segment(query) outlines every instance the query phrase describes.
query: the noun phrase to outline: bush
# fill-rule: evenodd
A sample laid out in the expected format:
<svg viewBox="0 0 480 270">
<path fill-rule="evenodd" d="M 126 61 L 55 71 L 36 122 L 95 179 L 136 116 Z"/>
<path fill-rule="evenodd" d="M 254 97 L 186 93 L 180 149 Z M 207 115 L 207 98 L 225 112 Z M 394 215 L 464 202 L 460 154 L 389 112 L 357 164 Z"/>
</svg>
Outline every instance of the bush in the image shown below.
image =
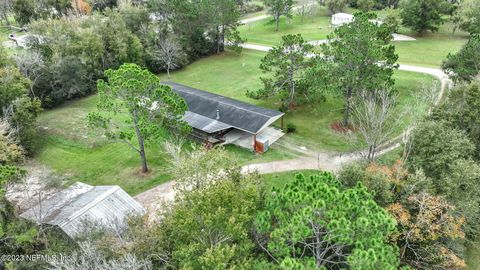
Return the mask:
<svg viewBox="0 0 480 270">
<path fill-rule="evenodd" d="M 249 13 L 253 13 L 258 12 L 264 10 L 264 6 L 259 3 L 246 3 L 244 6 L 243 11 L 245 14 Z"/>
<path fill-rule="evenodd" d="M 287 133 L 292 133 L 296 132 L 297 128 L 296 125 L 295 125 L 292 123 L 288 123 L 287 126 Z"/>
</svg>

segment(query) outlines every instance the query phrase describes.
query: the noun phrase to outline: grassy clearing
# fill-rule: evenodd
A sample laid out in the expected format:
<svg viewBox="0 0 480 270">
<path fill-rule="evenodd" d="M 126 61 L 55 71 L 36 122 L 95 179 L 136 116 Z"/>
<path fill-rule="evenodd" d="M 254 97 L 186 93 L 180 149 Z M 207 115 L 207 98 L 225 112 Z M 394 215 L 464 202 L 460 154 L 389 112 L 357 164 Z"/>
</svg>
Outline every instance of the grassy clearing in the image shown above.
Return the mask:
<svg viewBox="0 0 480 270">
<path fill-rule="evenodd" d="M 246 89 L 256 89 L 262 86 L 258 78 L 261 73 L 258 67 L 265 53 L 248 50 L 244 50 L 241 55 L 229 52 L 199 60 L 183 69 L 173 73 L 170 80 L 187 85 L 237 99 L 257 105 L 275 109 L 279 109 L 280 103 L 275 99 L 264 101 L 255 100 L 245 97 Z M 337 151 L 349 151 L 353 150 L 341 135 L 334 133 L 330 128 L 330 124 L 342 118 L 343 100 L 331 97 L 324 103 L 313 107 L 309 106 L 301 107 L 294 111 L 286 114 L 285 124 L 290 122 L 297 126 L 297 132 L 293 134 L 287 134 L 299 144 L 314 149 Z M 433 79 L 429 76 L 410 72 L 398 71 L 395 75 L 400 96 L 399 105 L 403 107 L 409 105 L 423 85 L 429 85 Z M 160 75 L 162 80 L 169 80 L 165 75 Z M 407 118 L 404 126 L 409 124 Z"/>
<path fill-rule="evenodd" d="M 87 128 L 86 121 L 87 113 L 95 110 L 96 95 L 70 102 L 59 108 L 43 112 L 38 120 L 42 137 L 39 142 L 36 158 L 43 164 L 62 174 L 68 174 L 73 181 L 80 181 L 94 185 L 117 184 L 131 194 L 135 194 L 168 180 L 169 176 L 167 172 L 168 158 L 159 146 L 147 146 L 147 155 L 152 172 L 148 175 L 142 175 L 138 173 L 140 166 L 138 155 L 125 144 L 109 142 L 98 133 Z M 260 87 L 258 64 L 265 53 L 246 50 L 241 54 L 230 52 L 202 59 L 173 74 L 171 80 L 255 104 L 275 109 L 279 107 L 279 100 L 259 101 L 250 99 L 245 96 L 245 90 Z M 328 98 L 326 102 L 314 107 L 300 108 L 286 115 L 286 123 L 291 122 L 297 126 L 297 133 L 288 135 L 295 143 L 314 149 L 338 151 L 352 151 L 347 142 L 339 135 L 333 132 L 329 127 L 331 123 L 342 118 L 342 100 L 338 98 Z M 398 71 L 395 76 L 401 96 L 400 105 L 407 106 L 422 84 L 432 81 L 430 77 L 418 74 Z M 273 148 L 264 155 L 254 155 L 249 151 L 228 145 L 227 149 L 237 156 L 243 164 L 293 158 L 294 156 L 285 150 Z M 161 80 L 167 80 L 166 75 L 161 75 Z"/>
<path fill-rule="evenodd" d="M 417 39 L 416 41 L 402 42 L 394 42 L 399 58 L 400 63 L 431 67 L 440 67 L 443 61 L 449 53 L 454 53 L 460 50 L 461 48 L 466 42 L 468 38 L 468 34 L 458 31 L 454 34 L 452 32 L 452 23 L 446 23 L 442 25 L 437 33 L 427 33 L 423 36 L 419 36 L 407 29 L 403 28 L 401 29 L 400 33 L 411 36 Z"/>
<path fill-rule="evenodd" d="M 301 33 L 306 40 L 318 40 L 325 39 L 332 30 L 330 27 L 330 18 L 327 14 L 327 10 L 324 8 L 319 8 L 315 15 L 310 17 L 305 17 L 303 23 L 300 16 L 294 15 L 292 19 L 288 19 L 284 17 L 281 18 L 279 26 L 279 31 L 275 31 L 275 24 L 269 22 L 272 20 L 269 18 L 261 20 L 244 25 L 239 28 L 241 35 L 246 38 L 248 43 L 267 45 L 273 46 L 281 42 L 281 36 L 289 34 L 296 34 Z"/>
<path fill-rule="evenodd" d="M 6 26 L 0 25 L 0 42 L 3 42 L 8 40 L 8 36 L 13 32 L 8 28 Z"/>
<path fill-rule="evenodd" d="M 394 42 L 396 50 L 399 55 L 399 63 L 430 67 L 439 67 L 448 54 L 457 52 L 468 39 L 468 35 L 464 32 L 458 31 L 454 34 L 452 32 L 452 24 L 448 22 L 440 27 L 438 33 L 430 33 L 420 36 L 408 29 L 402 28 L 399 33 L 411 36 L 417 39 L 416 41 L 402 41 Z M 266 19 L 251 23 L 240 27 L 240 34 L 247 39 L 247 43 L 274 46 L 280 44 L 282 35 L 301 33 L 307 41 L 325 39 L 333 30 L 330 26 L 331 17 L 328 15 L 328 11 L 323 7 L 318 7 L 315 16 L 305 19 L 302 23 L 300 18 L 295 11 L 292 19 L 281 18 L 279 31 L 275 31 L 275 25 L 267 23 L 271 20 Z M 353 14 L 354 10 L 348 10 L 348 12 Z M 378 12 L 381 19 L 381 12 Z"/>
<path fill-rule="evenodd" d="M 38 121 L 41 132 L 41 137 L 38 141 L 38 147 L 35 158 L 58 173 L 67 175 L 71 182 L 79 181 L 94 185 L 119 185 L 129 193 L 133 195 L 164 182 L 170 179 L 165 169 L 168 165 L 167 158 L 159 146 L 147 147 L 147 154 L 150 167 L 152 171 L 147 175 L 140 174 L 140 165 L 139 156 L 129 148 L 126 144 L 118 142 L 114 143 L 108 141 L 97 133 L 90 130 L 86 125 L 86 116 L 88 112 L 95 110 L 97 96 L 92 96 L 67 103 L 63 106 L 53 110 L 46 111 L 40 115 Z"/>
</svg>

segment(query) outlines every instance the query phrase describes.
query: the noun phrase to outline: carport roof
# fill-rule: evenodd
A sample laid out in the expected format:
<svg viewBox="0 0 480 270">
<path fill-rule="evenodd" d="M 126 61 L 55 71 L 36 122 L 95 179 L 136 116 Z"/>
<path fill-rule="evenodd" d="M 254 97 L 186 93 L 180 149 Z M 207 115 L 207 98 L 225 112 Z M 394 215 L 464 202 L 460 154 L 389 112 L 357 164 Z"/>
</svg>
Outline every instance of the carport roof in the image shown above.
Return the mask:
<svg viewBox="0 0 480 270">
<path fill-rule="evenodd" d="M 190 113 L 185 114 L 185 120 L 194 127 L 210 127 L 205 129 L 199 128 L 204 131 L 210 133 L 220 127 L 231 127 L 251 133 L 256 134 L 266 127 L 270 125 L 285 114 L 284 113 L 274 110 L 264 108 L 219 95 L 208 92 L 172 82 L 164 82 L 163 84 L 171 86 L 174 92 L 175 92 L 184 98 L 188 106 Z M 195 125 L 188 120 L 195 116 Z M 219 118 L 217 120 L 217 109 Z M 199 123 L 200 119 L 203 123 Z"/>
</svg>

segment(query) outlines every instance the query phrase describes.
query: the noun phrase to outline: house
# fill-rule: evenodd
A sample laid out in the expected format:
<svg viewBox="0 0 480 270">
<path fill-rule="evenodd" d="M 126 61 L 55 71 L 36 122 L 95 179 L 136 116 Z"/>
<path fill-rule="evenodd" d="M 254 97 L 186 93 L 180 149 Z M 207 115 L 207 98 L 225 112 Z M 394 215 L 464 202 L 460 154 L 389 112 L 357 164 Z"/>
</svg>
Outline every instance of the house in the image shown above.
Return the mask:
<svg viewBox="0 0 480 270">
<path fill-rule="evenodd" d="M 345 13 L 339 13 L 332 15 L 331 24 L 331 26 L 336 27 L 342 26 L 342 25 L 350 23 L 354 21 L 354 15 L 349 14 Z M 369 21 L 378 26 L 381 26 L 383 23 L 383 21 L 370 19 Z"/>
<path fill-rule="evenodd" d="M 234 144 L 244 148 L 250 149 L 258 153 L 262 153 L 268 150 L 268 147 L 284 135 L 283 131 L 271 126 L 275 121 L 280 120 L 283 130 L 283 119 L 284 113 L 274 110 L 264 108 L 219 95 L 172 82 L 162 83 L 171 86 L 173 91 L 185 99 L 189 109 L 184 115 L 184 119 L 193 129 L 191 136 L 195 139 L 209 145 L 224 144 Z"/>
<path fill-rule="evenodd" d="M 73 239 L 95 226 L 96 228 L 100 226 L 108 230 L 120 231 L 126 228 L 126 219 L 131 215 L 142 215 L 146 210 L 136 201 L 118 186 L 93 186 L 78 182 L 68 188 L 54 194 L 23 213 L 19 216 L 37 223 L 58 228 L 71 238 Z"/>
<path fill-rule="evenodd" d="M 337 14 L 332 15 L 331 21 L 331 25 L 334 27 L 343 26 L 341 25 L 347 24 L 353 21 L 354 20 L 354 16 L 350 14 L 344 13 L 335 13 Z"/>
</svg>

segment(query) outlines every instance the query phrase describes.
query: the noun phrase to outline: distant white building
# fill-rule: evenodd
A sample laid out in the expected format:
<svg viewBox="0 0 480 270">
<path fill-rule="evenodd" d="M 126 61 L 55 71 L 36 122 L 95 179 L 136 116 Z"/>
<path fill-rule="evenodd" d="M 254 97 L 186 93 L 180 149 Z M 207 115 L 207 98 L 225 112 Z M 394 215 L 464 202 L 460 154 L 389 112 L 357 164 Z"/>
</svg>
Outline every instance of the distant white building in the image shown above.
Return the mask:
<svg viewBox="0 0 480 270">
<path fill-rule="evenodd" d="M 341 26 L 345 24 L 347 24 L 353 21 L 354 20 L 354 16 L 350 14 L 344 13 L 337 13 L 333 15 L 332 14 L 331 25 L 335 27 Z"/>
<path fill-rule="evenodd" d="M 28 48 L 31 42 L 37 42 L 41 44 L 44 42 L 44 37 L 43 37 L 39 35 L 31 34 L 27 34 L 19 36 L 17 36 L 14 34 L 10 34 L 9 37 L 9 39 L 13 41 L 16 45 L 17 46 L 24 49 Z"/>
<path fill-rule="evenodd" d="M 117 231 L 125 229 L 127 225 L 125 220 L 131 215 L 140 215 L 145 213 L 145 209 L 136 201 L 118 186 L 92 186 L 78 182 L 68 188 L 59 192 L 40 202 L 35 206 L 24 212 L 20 216 L 26 219 L 32 220 L 38 224 L 42 224 L 60 228 L 64 233 L 73 239 L 79 235 L 86 232 L 94 227 L 102 227 L 107 230 L 113 230 Z"/>
</svg>

